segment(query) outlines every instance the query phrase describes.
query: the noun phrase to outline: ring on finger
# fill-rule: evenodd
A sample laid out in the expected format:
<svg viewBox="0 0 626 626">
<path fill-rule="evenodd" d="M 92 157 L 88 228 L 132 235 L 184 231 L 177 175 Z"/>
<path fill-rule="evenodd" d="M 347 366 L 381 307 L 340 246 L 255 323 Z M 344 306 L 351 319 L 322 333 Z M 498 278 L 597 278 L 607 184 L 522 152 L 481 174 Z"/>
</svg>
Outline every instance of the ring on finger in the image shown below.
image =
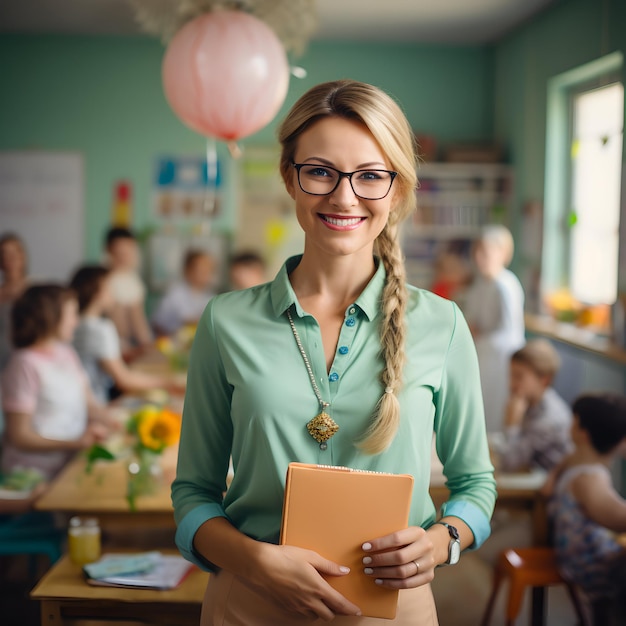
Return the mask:
<svg viewBox="0 0 626 626">
<path fill-rule="evenodd" d="M 411 561 L 415 564 L 416 568 L 416 574 L 414 575 L 418 575 L 419 574 L 419 570 L 420 568 L 419 563 L 415 560 L 413 561 Z"/>
</svg>

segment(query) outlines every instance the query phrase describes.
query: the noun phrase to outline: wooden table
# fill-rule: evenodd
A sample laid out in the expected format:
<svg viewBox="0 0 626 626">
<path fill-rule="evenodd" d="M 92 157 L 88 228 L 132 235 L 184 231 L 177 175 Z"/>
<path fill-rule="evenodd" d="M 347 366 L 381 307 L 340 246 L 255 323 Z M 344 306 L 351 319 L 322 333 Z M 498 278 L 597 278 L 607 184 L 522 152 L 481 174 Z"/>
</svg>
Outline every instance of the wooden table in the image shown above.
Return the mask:
<svg viewBox="0 0 626 626">
<path fill-rule="evenodd" d="M 497 497 L 496 506 L 529 511 L 531 515 L 533 545 L 541 546 L 548 544 L 548 523 L 545 498 L 540 492 L 540 488 L 543 483 L 543 477 L 538 475 L 508 474 L 496 474 L 496 481 Z M 437 509 L 449 498 L 449 490 L 438 481 L 430 486 L 430 493 Z"/>
<path fill-rule="evenodd" d="M 162 458 L 163 472 L 163 479 L 155 494 L 138 496 L 136 502 L 136 510 L 132 512 L 126 499 L 127 471 L 127 462 L 120 460 L 108 462 L 96 462 L 90 475 L 86 473 L 86 461 L 83 455 L 76 456 L 52 482 L 47 490 L 35 503 L 36 509 L 73 515 L 90 515 L 97 516 L 102 527 L 117 528 L 174 528 L 173 509 L 170 494 L 170 487 L 174 476 L 176 457 L 176 446 L 165 450 Z"/>
<path fill-rule="evenodd" d="M 68 625 L 79 619 L 105 621 L 136 620 L 142 623 L 160 625 L 195 626 L 199 624 L 201 605 L 209 574 L 195 568 L 176 589 L 163 591 L 146 589 L 131 589 L 91 586 L 86 583 L 79 567 L 71 563 L 65 555 L 47 572 L 32 591 L 30 597 L 41 602 L 41 626 L 59 626 Z"/>
</svg>

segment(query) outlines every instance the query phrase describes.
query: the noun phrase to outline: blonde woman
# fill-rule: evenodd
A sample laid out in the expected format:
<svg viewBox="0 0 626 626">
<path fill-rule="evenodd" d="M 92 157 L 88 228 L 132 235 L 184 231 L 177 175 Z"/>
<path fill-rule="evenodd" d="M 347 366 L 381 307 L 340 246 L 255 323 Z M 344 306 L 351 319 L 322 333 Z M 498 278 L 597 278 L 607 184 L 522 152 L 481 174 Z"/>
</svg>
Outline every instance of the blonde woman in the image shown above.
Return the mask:
<svg viewBox="0 0 626 626">
<path fill-rule="evenodd" d="M 415 480 L 409 528 L 363 543 L 363 573 L 376 585 L 400 590 L 396 623 L 417 626 L 438 624 L 430 583 L 437 565 L 456 561 L 455 548 L 478 547 L 487 536 L 496 491 L 487 447 L 477 363 L 471 335 L 456 305 L 431 294 L 405 285 L 405 272 L 397 235 L 398 224 L 415 208 L 416 168 L 413 134 L 399 106 L 380 89 L 355 81 L 338 81 L 314 87 L 296 103 L 278 131 L 282 149 L 280 169 L 306 238 L 303 254 L 287 261 L 272 283 L 214 297 L 201 319 L 191 357 L 177 475 L 173 488 L 178 546 L 186 557 L 212 572 L 203 606 L 202 625 L 282 625 L 330 622 L 362 626 L 390 622 L 361 616 L 359 608 L 333 589 L 322 575 L 343 576 L 346 568 L 311 551 L 278 544 L 286 469 L 291 460 L 413 475 Z M 440 521 L 429 494 L 431 439 L 434 431 L 451 493 Z M 325 441 L 315 429 L 324 412 L 338 430 Z M 235 477 L 223 498 L 231 453 Z M 324 507 L 324 495 L 310 494 Z"/>
</svg>

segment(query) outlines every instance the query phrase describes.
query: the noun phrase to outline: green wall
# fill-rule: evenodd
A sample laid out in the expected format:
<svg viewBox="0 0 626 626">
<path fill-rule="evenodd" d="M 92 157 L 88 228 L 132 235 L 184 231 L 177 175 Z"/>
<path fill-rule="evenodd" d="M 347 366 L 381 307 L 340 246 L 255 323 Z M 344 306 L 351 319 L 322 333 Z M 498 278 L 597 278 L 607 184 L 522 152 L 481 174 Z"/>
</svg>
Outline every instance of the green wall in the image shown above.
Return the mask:
<svg viewBox="0 0 626 626">
<path fill-rule="evenodd" d="M 134 226 L 141 230 L 150 224 L 149 207 L 154 157 L 165 154 L 203 154 L 206 140 L 183 127 L 168 107 L 161 90 L 160 70 L 163 48 L 157 40 L 145 38 L 2 35 L 0 39 L 0 74 L 2 78 L 2 96 L 0 100 L 0 149 L 78 150 L 84 155 L 86 174 L 86 258 L 95 259 L 100 255 L 101 238 L 108 222 L 113 184 L 118 179 L 130 179 L 134 189 Z M 360 45 L 336 42 L 312 43 L 306 53 L 295 62 L 309 70 L 306 80 L 291 79 L 289 94 L 278 119 L 309 86 L 322 81 L 347 77 L 373 82 L 389 91 L 402 103 L 415 130 L 433 134 L 443 143 L 458 140 L 488 140 L 492 134 L 493 88 L 492 49 L 485 47 L 448 47 L 383 44 Z M 275 123 L 242 143 L 269 143 L 274 141 Z M 220 152 L 229 164 L 230 159 L 221 145 Z M 225 228 L 234 222 L 226 219 Z"/>
<path fill-rule="evenodd" d="M 516 30 L 494 47 L 494 132 L 496 139 L 508 146 L 509 158 L 515 169 L 515 187 L 516 199 L 513 229 L 521 234 L 522 207 L 526 202 L 543 201 L 545 169 L 547 94 L 548 80 L 555 76 L 616 51 L 626 52 L 626 2 L 622 0 L 563 0 L 538 16 L 528 24 Z M 522 273 L 525 264 L 538 263 L 536 258 L 521 258 L 518 254 L 516 267 Z"/>
</svg>

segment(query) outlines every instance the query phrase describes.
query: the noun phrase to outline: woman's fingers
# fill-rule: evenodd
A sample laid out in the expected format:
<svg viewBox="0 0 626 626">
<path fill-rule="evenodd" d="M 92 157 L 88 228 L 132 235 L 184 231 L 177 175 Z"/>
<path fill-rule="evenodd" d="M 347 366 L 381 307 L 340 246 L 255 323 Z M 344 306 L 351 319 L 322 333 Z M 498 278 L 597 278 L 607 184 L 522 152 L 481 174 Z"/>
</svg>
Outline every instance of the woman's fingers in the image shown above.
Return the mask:
<svg viewBox="0 0 626 626">
<path fill-rule="evenodd" d="M 363 559 L 364 573 L 374 579 L 377 584 L 394 589 L 415 587 L 430 582 L 434 577 L 434 546 L 423 529 L 418 527 L 411 527 L 371 541 L 363 544 L 364 554 Z"/>
<path fill-rule="evenodd" d="M 342 576 L 348 573 L 349 569 L 322 557 L 315 552 L 290 546 L 268 546 L 267 550 L 271 557 L 267 564 L 263 580 L 257 580 L 257 589 L 283 607 L 287 612 L 330 621 L 337 615 L 360 615 L 360 609 L 332 587 L 321 575 Z"/>
</svg>

